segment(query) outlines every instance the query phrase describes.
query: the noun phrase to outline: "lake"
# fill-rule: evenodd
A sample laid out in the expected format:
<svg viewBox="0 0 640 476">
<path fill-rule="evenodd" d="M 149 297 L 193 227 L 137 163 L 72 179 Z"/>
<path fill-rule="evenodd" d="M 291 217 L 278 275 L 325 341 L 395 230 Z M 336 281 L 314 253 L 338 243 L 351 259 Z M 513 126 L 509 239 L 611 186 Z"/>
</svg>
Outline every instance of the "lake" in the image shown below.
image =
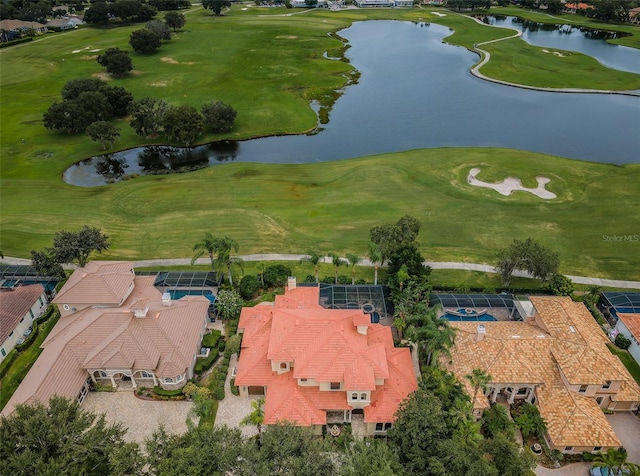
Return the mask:
<svg viewBox="0 0 640 476">
<path fill-rule="evenodd" d="M 617 164 L 640 163 L 640 98 L 621 95 L 542 92 L 501 85 L 476 78 L 468 72 L 479 57 L 468 50 L 443 43 L 443 38 L 451 33 L 448 28 L 434 24 L 393 21 L 367 21 L 355 23 L 339 33 L 351 46 L 346 53 L 347 58 L 361 74 L 358 84 L 347 87 L 330 112 L 330 120 L 315 134 L 264 138 L 238 142 L 226 142 L 187 149 L 167 148 L 170 158 L 157 148 L 140 148 L 108 155 L 110 159 L 92 158 L 71 167 L 64 174 L 65 182 L 82 186 L 98 186 L 133 174 L 150 173 L 168 173 L 174 170 L 188 170 L 230 160 L 263 163 L 304 163 L 328 161 L 421 148 L 448 147 L 502 147 L 533 151 L 584 160 Z"/>
</svg>

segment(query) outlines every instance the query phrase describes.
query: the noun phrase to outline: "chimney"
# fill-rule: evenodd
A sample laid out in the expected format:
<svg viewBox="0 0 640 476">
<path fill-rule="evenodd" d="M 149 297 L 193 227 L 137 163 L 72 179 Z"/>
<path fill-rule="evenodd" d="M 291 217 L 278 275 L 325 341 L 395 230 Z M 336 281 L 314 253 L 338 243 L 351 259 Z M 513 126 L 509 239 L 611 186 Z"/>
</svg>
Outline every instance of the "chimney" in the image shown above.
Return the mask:
<svg viewBox="0 0 640 476">
<path fill-rule="evenodd" d="M 295 276 L 289 276 L 288 279 L 288 286 L 287 286 L 289 291 L 296 289 L 297 281 Z"/>
<path fill-rule="evenodd" d="M 148 307 L 144 306 L 146 307 L 142 307 L 134 308 L 134 316 L 137 318 L 142 318 L 146 317 L 148 311 Z"/>
<path fill-rule="evenodd" d="M 171 306 L 172 302 L 170 293 L 168 292 L 164 292 L 162 295 L 162 305 L 167 307 L 170 306 Z"/>
<path fill-rule="evenodd" d="M 486 330 L 485 325 L 481 324 L 480 323 L 477 327 L 477 331 L 475 339 L 476 342 L 483 341 L 486 335 Z"/>
</svg>

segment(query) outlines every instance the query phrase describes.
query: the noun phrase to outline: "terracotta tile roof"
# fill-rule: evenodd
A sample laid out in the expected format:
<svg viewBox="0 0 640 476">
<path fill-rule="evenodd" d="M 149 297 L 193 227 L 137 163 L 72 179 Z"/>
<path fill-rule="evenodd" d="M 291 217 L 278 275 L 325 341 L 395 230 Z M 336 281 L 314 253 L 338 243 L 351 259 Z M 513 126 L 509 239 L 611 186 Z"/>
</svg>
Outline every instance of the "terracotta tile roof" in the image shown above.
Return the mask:
<svg viewBox="0 0 640 476">
<path fill-rule="evenodd" d="M 492 376 L 492 384 L 528 384 L 536 386 L 537 403 L 548 426 L 548 434 L 555 447 L 576 446 L 591 446 L 614 447 L 621 444 L 594 398 L 584 396 L 566 386 L 563 376 L 570 385 L 603 385 L 608 381 L 622 381 L 622 387 L 612 399 L 629 402 L 640 401 L 640 389 L 621 362 L 607 350 L 606 344 L 610 342 L 583 304 L 573 302 L 570 298 L 550 297 L 530 297 L 537 312 L 536 318 L 523 322 L 484 322 L 486 332 L 483 338 L 478 338 L 476 323 L 452 322 L 452 326 L 458 330 L 450 359 L 442 358 L 443 364 L 451 369 L 461 382 L 469 395 L 473 395 L 474 390 L 465 377 L 475 368 L 482 369 Z M 479 392 L 473 407 L 480 410 L 488 405 L 488 399 Z"/>
<path fill-rule="evenodd" d="M 206 319 L 209 301 L 202 296 L 186 296 L 167 307 L 162 304 L 161 293 L 153 286 L 154 276 L 132 277 L 133 290 L 121 307 L 90 307 L 60 318 L 42 345 L 44 350 L 3 411 L 5 415 L 11 413 L 17 404 L 34 400 L 47 401 L 53 394 L 75 399 L 90 370 L 110 368 L 154 371 L 158 377 L 173 377 L 185 372 L 190 366 L 200 346 L 200 335 Z M 147 317 L 135 318 L 131 309 L 143 300 L 148 308 Z M 105 270 L 109 272 L 119 266 L 88 266 L 83 269 Z M 76 289 L 79 281 L 75 280 L 69 285 Z"/>
<path fill-rule="evenodd" d="M 87 264 L 84 268 L 80 268 L 75 271 L 53 301 L 59 304 L 100 304 L 119 305 L 131 290 L 134 276 L 132 262 L 93 261 Z"/>
<path fill-rule="evenodd" d="M 32 306 L 37 302 L 39 297 L 44 293 L 44 287 L 40 284 L 32 284 L 34 285 L 19 286 L 10 290 L 4 290 L 0 291 L 0 344 L 2 344 L 14 330 L 19 323 L 21 319 L 27 315 Z"/>
<path fill-rule="evenodd" d="M 627 314 L 619 313 L 618 317 L 624 324 L 636 340 L 640 342 L 640 314 Z"/>
<path fill-rule="evenodd" d="M 418 387 L 408 348 L 394 349 L 390 328 L 370 323 L 370 318 L 358 310 L 328 310 L 318 305 L 319 288 L 296 288 L 277 298 L 273 306 L 259 306 L 242 310 L 238 328 L 243 330 L 242 349 L 235 384 L 241 386 L 268 386 L 265 408 L 265 424 L 286 420 L 302 425 L 325 424 L 327 410 L 350 409 L 345 395 L 348 390 L 371 391 L 372 403 L 365 412 L 366 421 L 391 421 L 399 403 Z M 343 391 L 320 391 L 318 386 L 298 386 L 298 379 L 312 379 L 319 383 L 343 382 Z M 291 371 L 279 375 L 272 371 L 271 361 L 293 363 Z M 357 326 L 366 326 L 366 335 L 357 332 Z M 384 379 L 384 385 L 376 385 L 376 379 Z"/>
</svg>

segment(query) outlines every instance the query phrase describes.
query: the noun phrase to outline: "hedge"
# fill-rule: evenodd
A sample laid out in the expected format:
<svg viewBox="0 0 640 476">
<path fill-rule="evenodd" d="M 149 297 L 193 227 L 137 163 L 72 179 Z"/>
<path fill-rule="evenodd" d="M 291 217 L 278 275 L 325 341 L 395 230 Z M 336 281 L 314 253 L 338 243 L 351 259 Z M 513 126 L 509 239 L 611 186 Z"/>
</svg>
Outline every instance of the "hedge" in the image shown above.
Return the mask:
<svg viewBox="0 0 640 476">
<path fill-rule="evenodd" d="M 202 359 L 197 359 L 196 363 L 193 370 L 197 373 L 201 373 L 211 368 L 214 363 L 218 357 L 218 352 L 211 351 L 209 357 Z"/>
<path fill-rule="evenodd" d="M 183 396 L 182 389 L 182 388 L 175 390 L 166 390 L 159 386 L 155 386 L 154 388 L 153 386 L 153 391 L 156 395 L 170 397 Z"/>
<path fill-rule="evenodd" d="M 15 348 L 9 352 L 2 362 L 0 362 L 0 379 L 4 377 L 8 370 L 18 356 L 18 352 Z"/>
<path fill-rule="evenodd" d="M 218 330 L 213 330 L 210 334 L 206 334 L 203 338 L 202 343 L 202 347 L 210 348 L 214 348 L 219 345 L 219 341 L 222 336 L 221 332 Z"/>
</svg>

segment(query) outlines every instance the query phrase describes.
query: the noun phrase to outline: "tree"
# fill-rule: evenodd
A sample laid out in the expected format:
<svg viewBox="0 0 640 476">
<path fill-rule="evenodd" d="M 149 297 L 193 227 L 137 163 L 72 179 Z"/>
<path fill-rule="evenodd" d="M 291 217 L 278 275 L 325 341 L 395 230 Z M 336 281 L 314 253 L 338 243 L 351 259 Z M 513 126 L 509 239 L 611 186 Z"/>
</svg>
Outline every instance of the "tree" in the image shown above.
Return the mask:
<svg viewBox="0 0 640 476">
<path fill-rule="evenodd" d="M 595 454 L 593 467 L 609 467 L 613 474 L 618 474 L 618 471 L 625 465 L 628 455 L 625 449 L 618 449 L 610 448 L 604 453 Z"/>
<path fill-rule="evenodd" d="M 141 30 L 136 30 L 131 33 L 129 43 L 135 52 L 142 54 L 151 54 L 161 47 L 161 39 L 154 33 L 146 29 L 139 29 Z"/>
<path fill-rule="evenodd" d="M 440 311 L 438 307 L 428 308 L 427 302 L 420 302 L 412 306 L 403 301 L 400 306 L 400 312 L 405 313 L 408 340 L 416 344 L 420 352 L 426 353 L 426 365 L 437 365 L 438 360 L 438 356 L 442 353 L 448 354 L 454 342 L 455 336 L 455 331 L 446 319 L 441 319 L 438 315 Z"/>
<path fill-rule="evenodd" d="M 203 116 L 192 106 L 186 105 L 169 107 L 164 115 L 163 122 L 163 126 L 165 133 L 169 138 L 183 143 L 188 147 L 201 135 L 203 128 L 204 121 Z"/>
<path fill-rule="evenodd" d="M 214 268 L 214 254 L 216 250 L 216 246 L 217 238 L 207 231 L 202 239 L 193 246 L 194 255 L 191 260 L 191 265 L 194 265 L 196 261 L 206 253 L 209 257 L 211 264 L 212 268 Z"/>
<path fill-rule="evenodd" d="M 352 285 L 355 285 L 356 271 L 356 266 L 361 262 L 361 258 L 357 255 L 350 253 L 349 252 L 346 256 L 347 261 L 350 266 L 351 266 L 352 270 Z"/>
<path fill-rule="evenodd" d="M 219 101 L 213 102 L 213 101 L 202 106 L 201 111 L 204 118 L 204 126 L 216 133 L 228 132 L 232 130 L 237 113 L 231 106 Z"/>
<path fill-rule="evenodd" d="M 237 252 L 239 249 L 239 245 L 235 240 L 228 236 L 221 237 L 218 237 L 215 242 L 215 252 L 218 254 L 214 263 L 218 269 L 223 269 L 226 271 L 230 286 L 233 286 L 233 281 L 232 266 L 238 266 L 242 268 L 242 260 L 239 258 L 231 256 L 231 251 Z"/>
<path fill-rule="evenodd" d="M 262 432 L 262 427 L 264 420 L 264 405 L 265 401 L 264 397 L 251 401 L 252 412 L 248 415 L 243 418 L 240 422 L 240 426 L 248 426 L 246 425 L 256 426 L 259 436 Z"/>
<path fill-rule="evenodd" d="M 243 299 L 250 300 L 259 291 L 260 287 L 260 280 L 258 276 L 254 275 L 245 275 L 241 280 L 239 284 L 238 290 Z"/>
<path fill-rule="evenodd" d="M 89 91 L 87 92 L 82 92 L 75 101 L 88 117 L 85 129 L 90 124 L 97 121 L 105 121 L 110 120 L 113 116 L 113 109 L 106 96 L 101 91 Z"/>
<path fill-rule="evenodd" d="M 133 95 L 123 87 L 115 86 L 110 86 L 105 84 L 100 90 L 100 91 L 106 98 L 113 110 L 113 115 L 117 117 L 123 117 L 127 115 L 129 106 L 133 100 Z"/>
<path fill-rule="evenodd" d="M 116 138 L 120 136 L 120 130 L 109 122 L 105 121 L 98 121 L 88 125 L 86 132 L 90 139 L 95 142 L 100 142 L 102 146 L 102 150 L 110 149 L 115 141 Z"/>
<path fill-rule="evenodd" d="M 536 465 L 535 459 L 532 453 L 526 450 L 522 451 L 519 445 L 515 443 L 512 439 L 503 434 L 499 434 L 494 437 L 485 441 L 482 446 L 484 451 L 489 455 L 500 475 L 509 476 L 529 476 L 532 470 Z"/>
<path fill-rule="evenodd" d="M 60 263 L 71 263 L 76 261 L 79 267 L 84 267 L 88 260 L 90 254 L 95 251 L 99 253 L 109 248 L 109 237 L 101 232 L 98 228 L 91 226 L 85 225 L 82 229 L 76 232 L 72 232 L 63 230 L 55 233 L 53 243 L 52 254 L 56 261 Z"/>
<path fill-rule="evenodd" d="M 128 53 L 118 48 L 109 48 L 102 54 L 97 56 L 97 61 L 101 66 L 105 67 L 106 71 L 114 76 L 122 76 L 124 75 L 133 69 L 132 61 Z"/>
<path fill-rule="evenodd" d="M 152 97 L 145 97 L 137 101 L 133 101 L 129 107 L 129 112 L 132 117 L 130 124 L 138 135 L 149 138 L 158 134 L 163 130 L 164 118 L 169 106 L 164 100 Z"/>
<path fill-rule="evenodd" d="M 218 314 L 223 320 L 230 320 L 235 319 L 239 316 L 244 303 L 240 295 L 235 290 L 229 289 L 224 289 L 219 291 L 215 303 L 215 307 Z"/>
<path fill-rule="evenodd" d="M 496 266 L 496 271 L 502 275 L 503 285 L 508 286 L 514 271 L 519 270 L 528 272 L 531 276 L 544 282 L 558 272 L 559 264 L 559 254 L 530 237 L 523 241 L 515 239 L 510 246 L 501 250 L 497 254 L 498 260 Z"/>
<path fill-rule="evenodd" d="M 627 0 L 596 0 L 593 4 L 594 8 L 589 11 L 589 15 L 600 20 L 609 21 L 619 21 L 624 22 L 628 21 L 630 4 Z"/>
<path fill-rule="evenodd" d="M 64 270 L 59 262 L 57 262 L 50 251 L 48 250 L 41 251 L 31 250 L 31 255 L 32 265 L 40 276 L 51 276 L 63 278 L 65 274 Z"/>
<path fill-rule="evenodd" d="M 406 215 L 398 220 L 396 224 L 387 224 L 371 228 L 369 233 L 371 240 L 378 248 L 382 256 L 382 265 L 386 262 L 394 251 L 402 246 L 409 245 L 415 245 L 421 224 L 416 218 Z"/>
<path fill-rule="evenodd" d="M 227 7 L 227 8 L 231 6 L 231 2 L 228 0 L 202 0 L 202 6 L 206 9 L 212 10 L 213 15 L 220 16 L 223 7 Z"/>
<path fill-rule="evenodd" d="M 334 267 L 335 274 L 334 283 L 338 285 L 338 270 L 339 266 L 345 264 L 344 260 L 338 255 L 334 253 L 329 253 L 329 257 L 333 258 L 332 259 L 332 263 Z"/>
<path fill-rule="evenodd" d="M 162 427 L 153 434 L 146 442 L 150 474 L 159 475 L 213 475 L 238 474 L 245 460 L 243 456 L 244 442 L 240 430 L 236 428 L 231 429 L 225 426 L 216 426 L 206 425 L 202 427 L 196 427 L 181 435 L 170 434 Z"/>
<path fill-rule="evenodd" d="M 514 423 L 510 418 L 507 408 L 502 405 L 494 405 L 489 408 L 484 410 L 482 416 L 482 427 L 485 433 L 492 438 L 496 437 L 498 434 L 503 433 L 509 437 L 513 436 Z"/>
<path fill-rule="evenodd" d="M 264 282 L 266 287 L 269 288 L 277 287 L 287 285 L 288 277 L 292 275 L 292 269 L 282 264 L 267 266 L 264 272 Z"/>
<path fill-rule="evenodd" d="M 76 403 L 57 396 L 51 398 L 47 405 L 37 402 L 31 405 L 17 405 L 14 413 L 7 417 L 0 418 L 0 474 L 36 474 L 75 474 L 108 475 L 115 474 L 110 456 L 117 449 L 122 449 L 126 446 L 123 437 L 126 431 L 121 424 L 108 425 L 103 415 L 98 416 L 84 410 Z M 128 474 L 135 474 L 136 462 L 130 461 L 129 468 L 124 468 Z"/>
<path fill-rule="evenodd" d="M 513 410 L 514 416 L 514 420 L 521 432 L 524 439 L 526 440 L 530 435 L 535 435 L 541 440 L 547 428 L 546 422 L 542 417 L 538 409 L 535 405 L 528 403 L 523 403 Z"/>
<path fill-rule="evenodd" d="M 403 473 L 403 469 L 399 462 L 397 453 L 385 442 L 379 439 L 375 439 L 371 441 L 356 440 L 347 450 L 347 454 L 345 459 L 338 474 L 342 476 L 395 476 Z"/>
<path fill-rule="evenodd" d="M 84 15 L 83 19 L 88 25 L 94 24 L 98 24 L 107 25 L 111 16 L 111 6 L 105 2 L 97 2 L 87 9 Z"/>
<path fill-rule="evenodd" d="M 184 14 L 175 11 L 171 11 L 165 14 L 164 20 L 168 27 L 172 28 L 175 31 L 183 28 L 186 23 L 186 18 Z"/>
<path fill-rule="evenodd" d="M 107 84 L 106 82 L 99 79 L 91 78 L 75 78 L 77 79 L 70 80 L 63 86 L 61 93 L 63 100 L 76 100 L 81 93 L 92 91 L 101 91 Z"/>
<path fill-rule="evenodd" d="M 382 260 L 382 255 L 379 249 L 374 243 L 370 243 L 369 248 L 367 253 L 367 257 L 374 266 L 374 285 L 378 285 L 378 274 L 379 264 Z"/>
<path fill-rule="evenodd" d="M 482 389 L 483 393 L 486 392 L 488 384 L 490 383 L 492 378 L 490 374 L 486 373 L 484 370 L 477 368 L 473 368 L 470 374 L 465 375 L 465 378 L 470 382 L 474 389 L 474 392 L 472 400 L 472 404 L 475 405 L 477 394 L 480 389 Z"/>
<path fill-rule="evenodd" d="M 314 251 L 307 251 L 307 255 L 300 259 L 300 263 L 310 263 L 314 265 L 314 270 L 315 282 L 317 283 L 319 282 L 318 269 L 318 264 L 323 258 L 318 252 Z"/>
<path fill-rule="evenodd" d="M 60 132 L 64 132 L 68 134 L 72 134 L 84 131 L 88 125 L 92 123 L 95 119 L 92 114 L 88 111 L 76 100 L 69 100 L 59 103 L 55 101 L 43 115 L 43 123 L 45 127 L 53 131 Z"/>
<path fill-rule="evenodd" d="M 549 289 L 557 296 L 572 296 L 574 289 L 573 282 L 567 277 L 561 274 L 554 274 L 549 282 Z"/>
<path fill-rule="evenodd" d="M 151 20 L 146 23 L 145 28 L 156 35 L 162 40 L 171 40 L 171 34 L 169 26 L 165 22 L 158 20 Z"/>
<path fill-rule="evenodd" d="M 427 471 L 431 457 L 437 452 L 436 443 L 441 440 L 448 438 L 450 434 L 445 421 L 445 413 L 442 408 L 442 402 L 432 393 L 424 388 L 420 388 L 401 403 L 396 414 L 396 422 L 387 434 L 390 441 L 397 451 L 400 462 L 411 474 L 432 474 Z"/>
</svg>

